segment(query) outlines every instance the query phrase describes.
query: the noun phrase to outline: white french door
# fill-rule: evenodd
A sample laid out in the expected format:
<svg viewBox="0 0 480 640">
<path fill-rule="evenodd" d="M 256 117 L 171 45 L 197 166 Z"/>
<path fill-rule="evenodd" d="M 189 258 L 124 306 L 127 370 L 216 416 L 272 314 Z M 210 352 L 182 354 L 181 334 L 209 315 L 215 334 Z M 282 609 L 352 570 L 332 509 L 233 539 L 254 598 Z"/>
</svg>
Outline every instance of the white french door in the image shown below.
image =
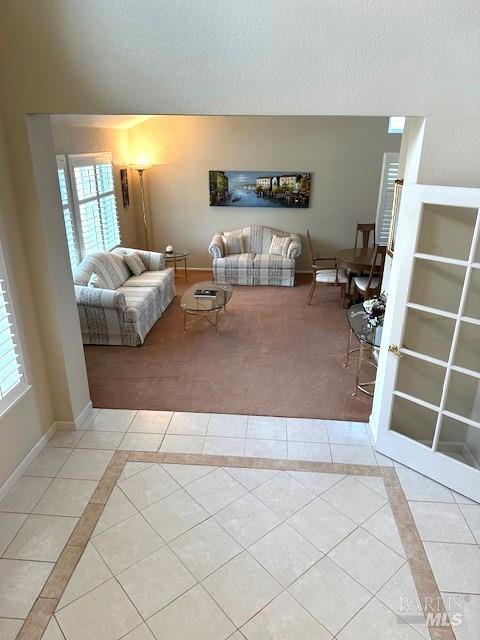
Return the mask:
<svg viewBox="0 0 480 640">
<path fill-rule="evenodd" d="M 402 463 L 475 500 L 480 502 L 480 189 L 433 186 L 410 184 L 403 189 L 394 256 L 388 291 L 388 299 L 371 421 L 376 437 L 376 449 Z"/>
</svg>

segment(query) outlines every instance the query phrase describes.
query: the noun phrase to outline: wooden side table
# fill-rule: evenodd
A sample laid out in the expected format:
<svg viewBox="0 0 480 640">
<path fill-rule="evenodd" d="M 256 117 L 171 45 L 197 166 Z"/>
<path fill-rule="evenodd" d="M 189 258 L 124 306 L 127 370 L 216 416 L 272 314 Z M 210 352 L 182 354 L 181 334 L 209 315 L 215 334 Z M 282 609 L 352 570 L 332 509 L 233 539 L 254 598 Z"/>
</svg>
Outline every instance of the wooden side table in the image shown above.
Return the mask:
<svg viewBox="0 0 480 640">
<path fill-rule="evenodd" d="M 174 251 L 170 253 L 165 253 L 165 261 L 166 265 L 173 262 L 174 265 L 175 277 L 177 273 L 177 262 L 183 263 L 184 269 L 184 275 L 186 283 L 188 280 L 187 262 L 187 258 L 189 255 L 189 251 Z"/>
</svg>

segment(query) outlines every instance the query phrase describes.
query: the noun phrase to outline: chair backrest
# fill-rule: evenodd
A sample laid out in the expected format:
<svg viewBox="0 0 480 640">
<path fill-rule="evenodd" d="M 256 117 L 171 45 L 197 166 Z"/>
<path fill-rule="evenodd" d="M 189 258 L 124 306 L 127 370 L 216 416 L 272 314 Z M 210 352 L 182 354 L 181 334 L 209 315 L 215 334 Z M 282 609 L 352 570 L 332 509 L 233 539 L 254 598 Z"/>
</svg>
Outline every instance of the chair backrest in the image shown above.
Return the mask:
<svg viewBox="0 0 480 640">
<path fill-rule="evenodd" d="M 373 293 L 379 293 L 380 291 L 382 279 L 384 271 L 385 262 L 387 247 L 383 245 L 376 245 L 373 256 L 372 263 L 365 293 L 365 298 L 367 298 Z M 372 279 L 378 277 L 379 279 L 377 286 L 372 286 Z"/>
<path fill-rule="evenodd" d="M 355 250 L 358 246 L 358 242 L 359 234 L 361 234 L 362 240 L 361 248 L 367 248 L 370 243 L 370 236 L 373 232 L 373 247 L 376 243 L 376 227 L 375 223 L 357 223 L 357 227 L 355 239 Z"/>
<path fill-rule="evenodd" d="M 314 263 L 315 255 L 313 251 L 313 247 L 310 232 L 308 228 L 307 230 L 307 248 L 309 253 L 309 257 L 310 263 L 313 267 Z"/>
</svg>

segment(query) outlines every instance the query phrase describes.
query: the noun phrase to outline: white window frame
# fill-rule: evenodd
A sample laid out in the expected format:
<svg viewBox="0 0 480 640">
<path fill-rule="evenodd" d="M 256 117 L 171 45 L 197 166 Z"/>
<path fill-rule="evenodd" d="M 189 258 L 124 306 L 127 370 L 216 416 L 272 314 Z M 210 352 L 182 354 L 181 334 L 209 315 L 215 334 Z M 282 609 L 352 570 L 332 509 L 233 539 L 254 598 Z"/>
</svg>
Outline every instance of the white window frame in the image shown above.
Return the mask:
<svg viewBox="0 0 480 640">
<path fill-rule="evenodd" d="M 392 216 L 394 185 L 398 176 L 399 160 L 399 152 L 387 152 L 383 154 L 383 160 L 376 216 L 376 241 L 379 245 L 388 246 L 388 241 Z M 397 171 L 393 171 L 395 164 Z"/>
<path fill-rule="evenodd" d="M 13 301 L 12 290 L 9 280 L 2 246 L 0 241 L 0 280 L 2 291 L 0 292 L 1 308 L 6 310 L 9 318 L 11 338 L 7 338 L 12 342 L 12 347 L 9 351 L 13 350 L 16 356 L 11 362 L 16 362 L 18 364 L 19 380 L 4 395 L 0 389 L 0 416 L 6 413 L 19 399 L 29 388 L 26 376 L 25 365 L 20 338 Z M 4 365 L 0 364 L 0 376 L 2 370 Z"/>
<path fill-rule="evenodd" d="M 91 202 L 101 203 L 99 199 L 112 196 L 114 200 L 118 227 L 118 242 L 112 246 L 104 247 L 104 250 L 108 251 L 118 246 L 121 242 L 121 232 L 115 188 L 114 166 L 111 152 L 103 152 L 101 153 L 69 154 L 65 155 L 57 155 L 57 169 L 64 169 L 67 183 L 68 205 L 62 204 L 63 212 L 68 207 L 72 214 L 72 222 L 74 230 L 74 241 L 79 263 L 88 253 L 85 247 L 85 240 L 82 227 L 81 205 Z M 75 177 L 75 168 L 83 166 L 95 166 L 98 164 L 109 164 L 112 168 L 112 189 L 99 194 L 97 189 L 97 194 L 84 198 L 80 198 L 78 192 Z M 73 271 L 74 267 L 70 255 L 70 260 Z"/>
</svg>

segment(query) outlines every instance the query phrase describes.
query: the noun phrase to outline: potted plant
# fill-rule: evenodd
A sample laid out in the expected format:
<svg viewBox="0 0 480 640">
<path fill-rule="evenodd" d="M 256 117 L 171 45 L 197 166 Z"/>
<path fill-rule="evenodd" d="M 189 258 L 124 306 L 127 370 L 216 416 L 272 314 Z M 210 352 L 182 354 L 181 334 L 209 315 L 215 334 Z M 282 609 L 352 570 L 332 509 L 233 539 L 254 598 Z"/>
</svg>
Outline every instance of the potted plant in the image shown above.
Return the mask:
<svg viewBox="0 0 480 640">
<path fill-rule="evenodd" d="M 384 320 L 387 299 L 387 295 L 382 292 L 379 296 L 375 296 L 363 302 L 363 307 L 365 311 L 369 327 L 374 331 L 377 338 L 376 344 L 380 344 L 381 336 Z"/>
</svg>

